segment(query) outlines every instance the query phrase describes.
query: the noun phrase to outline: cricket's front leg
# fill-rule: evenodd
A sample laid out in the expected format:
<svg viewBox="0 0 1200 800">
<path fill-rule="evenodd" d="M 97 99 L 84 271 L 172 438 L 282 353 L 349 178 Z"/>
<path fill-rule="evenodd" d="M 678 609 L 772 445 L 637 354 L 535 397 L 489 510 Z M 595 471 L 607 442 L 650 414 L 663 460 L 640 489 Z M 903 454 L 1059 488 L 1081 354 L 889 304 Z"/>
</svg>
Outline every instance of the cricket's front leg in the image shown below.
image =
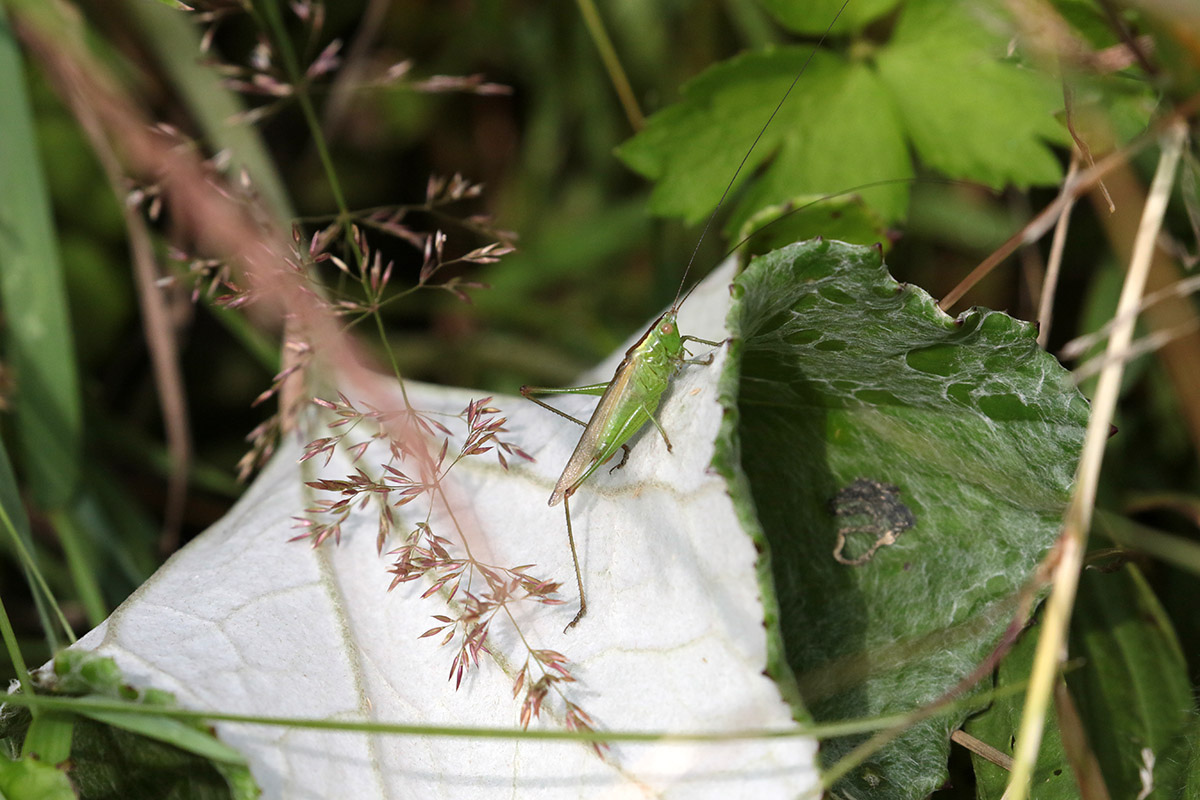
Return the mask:
<svg viewBox="0 0 1200 800">
<path fill-rule="evenodd" d="M 685 336 L 680 339 L 684 342 L 691 341 L 717 348 L 726 344 L 730 341 L 728 338 L 718 342 L 689 336 Z M 707 366 L 712 364 L 715 356 L 714 353 L 710 353 L 704 358 L 683 358 L 682 363 Z"/>
<path fill-rule="evenodd" d="M 681 342 L 685 343 L 689 341 L 692 341 L 713 347 L 720 347 L 728 343 L 731 340 L 728 338 L 718 341 L 707 340 L 697 337 L 686 335 L 681 337 Z"/>
</svg>

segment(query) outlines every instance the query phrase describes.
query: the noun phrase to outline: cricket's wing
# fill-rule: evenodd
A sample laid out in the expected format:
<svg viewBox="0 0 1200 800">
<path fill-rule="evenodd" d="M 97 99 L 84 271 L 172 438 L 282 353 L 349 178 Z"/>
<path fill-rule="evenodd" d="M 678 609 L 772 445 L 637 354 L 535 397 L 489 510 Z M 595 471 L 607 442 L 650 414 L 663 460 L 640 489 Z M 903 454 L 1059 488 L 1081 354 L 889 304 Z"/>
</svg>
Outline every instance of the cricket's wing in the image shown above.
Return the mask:
<svg viewBox="0 0 1200 800">
<path fill-rule="evenodd" d="M 634 371 L 634 361 L 628 358 L 622 362 L 588 422 L 550 497 L 549 506 L 557 505 L 566 496 L 570 496 L 598 467 L 609 459 L 647 420 L 642 399 L 632 389 L 634 385 L 631 379 Z"/>
</svg>

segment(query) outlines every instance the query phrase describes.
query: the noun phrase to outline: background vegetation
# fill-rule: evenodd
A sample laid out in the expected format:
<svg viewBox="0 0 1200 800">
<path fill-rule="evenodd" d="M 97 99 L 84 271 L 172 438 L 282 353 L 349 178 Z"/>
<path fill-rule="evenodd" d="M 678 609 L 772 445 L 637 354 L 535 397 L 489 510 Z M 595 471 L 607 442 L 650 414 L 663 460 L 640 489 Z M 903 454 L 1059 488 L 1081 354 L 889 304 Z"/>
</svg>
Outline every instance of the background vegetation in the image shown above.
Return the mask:
<svg viewBox="0 0 1200 800">
<path fill-rule="evenodd" d="M 255 49 L 271 19 L 279 19 L 306 64 L 337 38 L 370 75 L 411 58 L 410 80 L 379 87 L 342 87 L 331 72 L 312 81 L 314 104 L 327 127 L 330 155 L 350 209 L 425 202 L 430 176 L 460 174 L 485 189 L 439 210 L 414 210 L 416 225 L 447 230 L 450 259 L 514 232 L 518 251 L 491 265 L 450 265 L 438 278 L 485 282 L 488 289 L 414 293 L 383 308 L 387 336 L 405 377 L 511 394 L 523 383 L 560 385 L 610 351 L 674 297 L 704 217 L 782 91 L 775 73 L 761 95 L 728 112 L 740 124 L 717 126 L 700 111 L 652 121 L 647 137 L 626 145 L 640 123 L 622 108 L 579 6 L 480 0 L 470 3 L 329 3 L 319 27 L 295 18 L 273 2 L 198 4 L 216 16 L 150 13 L 146 1 L 79 3 L 80 25 L 96 55 L 150 103 L 157 118 L 194 135 L 210 155 L 224 147 L 215 130 L 226 114 L 197 100 L 214 90 L 196 70 L 201 33 L 212 38 L 206 59 L 240 67 L 229 80 L 271 74 Z M 35 557 L 76 631 L 96 625 L 178 546 L 220 517 L 241 491 L 237 476 L 247 436 L 272 410 L 254 403 L 280 367 L 272 332 L 238 321 L 208 302 L 173 304 L 194 460 L 179 529 L 163 531 L 171 467 L 121 209 L 133 187 L 116 196 L 86 136 L 34 57 L 23 65 L 35 121 L 32 144 L 41 155 L 68 297 L 72 359 L 57 366 L 76 375 L 84 414 L 75 442 L 80 479 L 69 503 L 46 502 L 32 477 L 30 445 L 10 414 L 2 432 L 30 513 Z M 773 135 L 801 130 L 821 139 L 822 150 L 794 156 L 811 169 L 800 178 L 778 178 L 769 165 L 751 164 L 764 180 L 735 195 L 726 235 L 767 205 L 845 191 L 866 180 L 917 178 L 900 190 L 824 210 L 816 220 L 862 216 L 864 236 L 887 240 L 892 273 L 941 296 L 1055 196 L 1070 155 L 1059 87 L 966 80 L 941 84 L 927 57 L 993 52 L 1006 35 L 979 18 L 980 41 L 966 41 L 925 3 L 851 2 L 851 10 L 823 47 L 838 58 L 877 69 L 889 59 L 913 70 L 892 95 L 846 103 L 822 62 L 798 83 L 794 115 L 781 120 Z M 1193 299 L 1185 294 L 1148 317 L 1144 331 L 1170 338 L 1167 346 L 1130 364 L 1100 492 L 1096 564 L 1110 568 L 1131 559 L 1146 574 L 1145 614 L 1173 633 L 1192 687 L 1200 676 L 1200 624 L 1193 613 L 1197 559 L 1200 342 Z M 1125 143 L 1200 90 L 1194 41 L 1200 22 L 1166 0 L 1130 6 L 1064 0 L 1053 5 L 1063 25 L 1041 48 L 1067 66 L 1076 123 L 1097 158 Z M 650 113 L 680 100 L 684 81 L 741 52 L 817 40 L 839 5 L 737 2 L 641 1 L 608 4 L 601 13 L 637 100 Z M 1154 147 L 1137 152 L 1107 183 L 1116 212 L 1094 191 L 1073 217 L 1047 346 L 1050 352 L 1111 318 L 1135 221 L 1157 156 Z M 284 184 L 274 197 L 309 228 L 325 224 L 338 205 L 298 103 L 269 95 L 261 81 L 244 101 Z M 1049 245 L 1047 236 L 1001 264 L 964 301 L 1035 319 Z M 1189 146 L 1153 285 L 1171 286 L 1195 267 L 1200 213 L 1194 146 Z M 0 574 L 4 602 L 29 664 L 40 664 L 55 647 L 15 549 L 6 544 Z M 875 143 L 842 130 L 884 129 L 888 102 L 908 109 L 896 132 L 903 154 L 894 172 L 858 173 Z M 419 249 L 379 244 L 400 286 L 416 283 L 424 259 Z M 713 231 L 704 239 L 689 281 L 717 263 L 732 237 Z M 646 173 L 677 168 L 674 205 L 617 156 Z M 1085 594 L 1077 611 L 1080 638 L 1100 623 L 1102 594 Z M 508 92 L 474 82 L 419 83 L 433 76 L 480 76 Z M 1011 56 L 1011 75 L 1037 65 L 1037 52 Z M 756 159 L 787 151 L 788 141 L 767 141 Z M 1057 120 L 1036 116 L 1038 102 L 1061 110 Z M 648 207 L 686 217 L 693 224 L 652 216 Z M 171 230 L 169 212 L 153 224 L 156 237 Z M 739 77 L 717 74 L 713 96 Z M 1151 669 L 1128 680 L 1159 680 Z M 494 225 L 466 219 L 486 213 Z"/>
</svg>

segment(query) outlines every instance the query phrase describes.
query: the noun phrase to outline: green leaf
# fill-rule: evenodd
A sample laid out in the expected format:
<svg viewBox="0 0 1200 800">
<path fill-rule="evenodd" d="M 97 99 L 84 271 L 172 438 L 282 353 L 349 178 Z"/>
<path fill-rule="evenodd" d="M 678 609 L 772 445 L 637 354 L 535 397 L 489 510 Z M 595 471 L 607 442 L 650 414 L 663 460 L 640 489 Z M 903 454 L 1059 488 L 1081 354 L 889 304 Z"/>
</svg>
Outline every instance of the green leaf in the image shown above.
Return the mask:
<svg viewBox="0 0 1200 800">
<path fill-rule="evenodd" d="M 234 749 L 214 738 L 210 730 L 201 724 L 147 713 L 146 705 L 174 706 L 171 694 L 158 691 L 148 691 L 131 698 L 120 669 L 112 659 L 95 657 L 85 652 L 66 650 L 55 657 L 55 676 L 52 687 L 56 693 L 96 698 L 111 698 L 129 700 L 130 712 L 98 710 L 82 706 L 77 713 L 103 723 L 158 740 L 207 759 L 233 764 L 245 764 L 245 758 Z"/>
<path fill-rule="evenodd" d="M 105 724 L 163 742 L 203 758 L 234 765 L 245 765 L 245 758 L 235 750 L 214 737 L 211 730 L 201 722 L 176 719 L 147 712 L 147 706 L 174 707 L 176 702 L 170 693 L 154 689 L 148 689 L 139 693 L 129 688 L 120 669 L 112 659 L 96 657 L 88 652 L 66 650 L 58 654 L 54 661 L 54 679 L 47 685 L 57 694 L 81 695 L 85 698 L 120 699 L 128 702 L 129 711 L 101 710 L 81 705 L 77 713 Z"/>
<path fill-rule="evenodd" d="M 781 207 L 768 207 L 751 217 L 746 223 L 737 239 L 746 243 L 744 251 L 753 254 L 763 254 L 790 243 L 819 237 L 854 243 L 879 243 L 886 248 L 891 245 L 887 238 L 887 227 L 879 216 L 858 197 L 845 197 L 834 199 L 800 197 Z"/>
<path fill-rule="evenodd" d="M 77 796 L 66 773 L 52 765 L 36 759 L 26 758 L 15 760 L 0 757 L 0 796 L 7 800 L 76 800 Z"/>
<path fill-rule="evenodd" d="M 117 798 L 148 796 L 168 796 L 184 798 L 251 798 L 259 796 L 242 754 L 221 740 L 200 720 L 184 720 L 153 712 L 153 707 L 170 708 L 176 705 L 172 694 L 154 689 L 134 690 L 113 660 L 77 650 L 65 650 L 55 657 L 52 674 L 45 670 L 36 674 L 39 692 L 61 697 L 120 700 L 128 706 L 128 711 L 99 709 L 80 703 L 75 710 L 42 710 L 31 719 L 23 709 L 4 717 L 2 735 L 18 740 L 24 735 L 24 748 L 53 763 L 68 760 L 68 774 L 86 797 Z"/>
<path fill-rule="evenodd" d="M 761 4 L 784 26 L 797 33 L 815 35 L 820 35 L 830 28 L 831 22 L 840 10 L 840 15 L 831 30 L 831 35 L 859 30 L 866 24 L 895 8 L 901 0 L 852 0 L 848 3 L 843 0 L 805 0 L 801 3 L 794 0 L 760 0 Z"/>
<path fill-rule="evenodd" d="M 970 4 L 945 3 L 940 0 L 910 0 L 889 43 L 877 55 L 878 74 L 903 117 L 905 132 L 923 162 L 951 177 L 976 181 L 997 188 L 1010 183 L 1022 188 L 1033 185 L 1057 183 L 1062 175 L 1059 163 L 1047 143 L 1067 144 L 1070 137 L 1054 115 L 1062 106 L 1061 87 L 1045 75 L 1001 60 L 1008 42 L 991 21 L 974 14 Z"/>
<path fill-rule="evenodd" d="M 1192 718 L 1182 732 L 1181 742 L 1186 743 L 1186 752 L 1183 756 L 1184 760 L 1180 766 L 1179 790 L 1178 797 L 1187 800 L 1195 800 L 1200 797 L 1200 747 L 1195 746 L 1200 739 L 1200 718 Z"/>
<path fill-rule="evenodd" d="M 86 709 L 81 709 L 80 714 L 101 723 L 165 743 L 208 760 L 219 761 L 227 764 L 242 765 L 246 763 L 245 758 L 236 750 L 214 738 L 211 732 L 197 729 L 194 724 L 168 717 L 150 715 L 133 711 L 126 713 Z"/>
<path fill-rule="evenodd" d="M 1066 758 L 1054 708 L 1052 705 L 1048 712 L 1042 741 L 1031 782 L 1031 796 L 1040 800 L 1076 800 L 1079 796 L 1079 788 Z M 999 697 L 984 711 L 968 720 L 964 728 L 966 732 L 1011 758 L 1026 695 L 1022 692 Z M 1028 681 L 1041 627 L 1034 625 L 1023 632 L 1011 651 L 1006 655 L 997 670 L 995 687 L 1002 690 Z M 976 779 L 976 797 L 980 800 L 1001 800 L 1009 780 L 1010 772 L 973 752 L 971 758 Z"/>
<path fill-rule="evenodd" d="M 739 197 L 728 230 L 739 230 L 745 220 L 764 207 L 784 204 L 796 196 L 847 192 L 869 182 L 896 181 L 894 185 L 862 189 L 861 196 L 889 224 L 901 220 L 907 212 L 908 190 L 904 182 L 915 174 L 910 151 L 915 150 L 924 162 L 952 178 L 976 181 L 998 188 L 1010 183 L 1022 186 L 1057 183 L 1061 170 L 1047 142 L 1067 142 L 1067 135 L 1052 114 L 1061 104 L 1061 93 L 1048 77 L 1003 60 L 1007 40 L 993 25 L 972 16 L 968 6 L 931 0 L 912 0 L 903 6 L 890 39 L 876 46 L 862 39 L 850 48 L 849 58 L 811 47 L 787 48 L 743 55 L 711 68 L 683 87 L 680 102 L 653 115 L 644 130 L 617 150 L 620 157 L 634 170 L 657 182 L 649 206 L 654 213 L 696 222 L 710 213 L 760 130 L 812 53 L 812 59 L 738 175 L 741 183 L 766 163 L 758 180 Z M 807 20 L 810 10 L 797 4 L 796 13 Z M 872 3 L 857 26 L 877 12 Z"/>
<path fill-rule="evenodd" d="M 831 242 L 805 242 L 754 260 L 737 282 L 738 303 L 731 317 L 731 362 L 741 368 L 723 377 L 722 394 L 727 413 L 723 435 L 721 471 L 735 480 L 743 472 L 770 557 L 764 588 L 779 606 L 776 652 L 785 653 L 808 710 L 820 721 L 871 716 L 916 709 L 953 687 L 992 648 L 1014 611 L 1013 600 L 1056 535 L 1081 444 L 1089 408 L 1059 363 L 1037 347 L 1033 325 L 977 308 L 953 320 L 922 290 L 893 281 L 877 250 Z M 875 797 L 922 797 L 943 781 L 949 734 L 965 716 L 965 712 L 918 724 L 847 780 L 847 793 Z M 864 513 L 838 517 L 831 512 L 845 491 L 874 486 Z M 868 562 L 853 567 L 834 559 L 839 534 L 848 540 L 843 556 L 863 555 L 877 540 L 883 544 Z M 822 753 L 832 762 L 858 741 L 827 741 Z M 893 521 L 906 517 L 916 523 L 909 530 Z M 887 545 L 888 529 L 899 538 Z"/>
<path fill-rule="evenodd" d="M 94 693 L 109 697 L 122 697 L 123 676 L 121 670 L 112 659 L 94 657 L 87 653 L 83 653 L 73 650 L 64 650 L 56 655 L 54 661 L 54 674 L 51 686 L 56 693 L 71 695 L 80 695 Z"/>
<path fill-rule="evenodd" d="M 782 204 L 799 195 L 846 191 L 866 182 L 910 177 L 913 172 L 896 108 L 885 87 L 864 62 L 849 62 L 824 50 L 814 53 L 803 78 L 750 155 L 738 179 L 742 183 L 760 166 L 771 159 L 760 180 L 740 199 L 730 222 L 730 230 L 738 230 L 746 218 L 767 206 Z M 743 55 L 708 70 L 683 87 L 683 101 L 652 116 L 645 130 L 619 148 L 618 155 L 632 168 L 657 182 L 649 206 L 654 213 L 698 222 L 714 207 L 752 142 L 810 54 L 810 48 L 785 48 Z M 888 222 L 904 216 L 909 189 L 902 183 L 861 190 L 861 195 Z M 744 148 L 730 147 L 730 143 L 744 143 Z"/>
<path fill-rule="evenodd" d="M 99 722 L 80 718 L 72 758 L 71 777 L 79 786 L 84 796 L 116 800 L 133 797 L 173 797 L 203 800 L 249 799 L 258 796 L 235 788 L 244 778 L 234 781 L 225 776 L 222 763 L 209 761 L 166 743 Z M 243 766 L 240 772 L 248 773 Z"/>
<path fill-rule="evenodd" d="M 37 147 L 21 57 L 11 29 L 0 6 L 0 119 L 0 222 L 0 293 L 5 319 L 5 352 L 15 380 L 16 439 L 35 501 L 46 510 L 66 506 L 77 488 L 82 454 L 82 413 L 65 290 L 50 206 Z"/>
<path fill-rule="evenodd" d="M 1083 659 L 1083 665 L 1067 675 L 1068 685 L 1077 700 L 1088 737 L 1113 797 L 1136 797 L 1144 784 L 1138 771 L 1151 766 L 1154 784 L 1162 788 L 1164 797 L 1174 797 L 1182 765 L 1195 759 L 1195 740 L 1185 735 L 1196 714 L 1186 661 L 1170 621 L 1139 570 L 1131 564 L 1117 573 L 1102 573 L 1087 569 L 1082 576 L 1070 645 L 1071 656 Z"/>
</svg>

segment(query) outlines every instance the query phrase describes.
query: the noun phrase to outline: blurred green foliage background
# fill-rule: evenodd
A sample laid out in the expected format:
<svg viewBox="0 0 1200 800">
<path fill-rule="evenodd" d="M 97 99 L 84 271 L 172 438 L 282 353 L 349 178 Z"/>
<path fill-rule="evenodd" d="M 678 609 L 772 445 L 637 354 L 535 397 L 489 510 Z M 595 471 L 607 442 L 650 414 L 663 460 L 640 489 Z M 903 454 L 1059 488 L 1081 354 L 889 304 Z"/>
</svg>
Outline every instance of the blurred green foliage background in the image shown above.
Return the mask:
<svg viewBox="0 0 1200 800">
<path fill-rule="evenodd" d="M 673 299 L 701 227 L 649 214 L 652 186 L 615 155 L 634 133 L 576 4 L 493 0 L 383 3 L 343 0 L 326 5 L 324 23 L 311 41 L 300 22 L 287 18 L 298 47 L 312 57 L 335 38 L 362 49 L 372 71 L 411 58 L 413 77 L 480 75 L 511 88 L 510 94 L 428 93 L 407 87 L 357 88 L 338 98 L 340 114 L 328 129 L 333 158 L 351 209 L 422 202 L 430 176 L 460 174 L 485 186 L 481 196 L 452 207 L 456 215 L 486 214 L 517 236 L 518 252 L 491 266 L 467 268 L 462 277 L 490 284 L 465 303 L 444 292 L 419 292 L 385 309 L 385 321 L 405 377 L 512 395 L 521 384 L 562 385 L 614 349 Z M 33 514 L 34 541 L 49 582 L 80 631 L 121 601 L 160 564 L 159 537 L 168 464 L 119 204 L 78 126 L 35 63 L 25 67 L 64 268 L 85 411 L 85 475 L 89 504 L 77 516 L 83 549 L 73 561 L 49 517 Z M 742 0 L 616 0 L 602 6 L 602 16 L 637 98 L 648 114 L 673 104 L 687 79 L 742 52 L 789 44 L 812 47 L 837 4 L 808 4 L 805 18 L 780 24 L 793 5 Z M 1100 504 L 1118 516 L 1193 539 L 1199 512 L 1196 433 L 1185 421 L 1198 415 L 1178 376 L 1152 355 L 1131 366 L 1117 434 L 1111 443 Z M 915 160 L 907 214 L 886 213 L 879 222 L 893 274 L 941 296 L 1055 195 L 1054 180 L 1027 180 L 1025 189 L 969 187 L 910 142 Z M 234 477 L 246 434 L 271 412 L 251 403 L 269 384 L 277 363 L 240 339 L 204 301 L 184 323 L 182 363 L 196 453 L 184 524 L 184 541 L 219 518 L 241 491 Z M 209 54 L 200 53 L 198 18 L 141 0 L 81 2 L 82 24 L 96 53 L 150 106 L 154 115 L 216 149 L 178 80 L 180 66 L 200 61 L 250 64 L 261 31 L 253 14 L 231 13 L 214 25 Z M 1127 142 L 1152 116 L 1196 90 L 1196 57 L 1153 15 L 1170 4 L 1149 3 L 1147 12 L 1121 10 L 1116 16 L 1130 31 L 1152 37 L 1153 71 L 1134 64 L 1077 78 L 1076 104 L 1102 110 L 1115 142 Z M 1111 317 L 1125 256 L 1098 198 L 1080 203 L 1067 247 L 1049 350 Z M 335 207 L 311 138 L 295 105 L 285 102 L 256 124 L 298 218 L 314 226 Z M 876 68 L 905 23 L 906 4 L 852 2 L 851 12 L 823 47 L 838 57 Z M 1048 240 L 1004 263 L 969 294 L 966 301 L 1034 318 Z M 916 74 L 909 97 L 918 116 L 936 118 L 938 103 L 970 109 L 1002 139 L 1013 129 L 1046 124 L 1017 118 L 994 87 L 963 84 L 956 95 L 927 91 L 928 75 Z M 1175 566 L 1145 562 L 1153 582 L 1179 631 L 1196 677 L 1200 626 L 1189 612 L 1195 576 Z M 17 558 L 7 550 L 0 571 L 6 604 L 34 664 L 49 652 Z M 804 97 L 829 90 L 818 69 L 793 100 L 807 115 L 779 123 L 828 132 L 858 113 L 857 126 L 882 125 L 883 107 L 805 105 Z M 1104 4 L 1065 0 L 1054 5 L 1081 39 L 1099 52 L 1122 41 Z M 1200 204 L 1194 184 L 1184 183 L 1170 217 L 1179 266 L 1192 268 L 1197 248 L 1189 216 Z M 741 135 L 712 142 L 714 166 L 702 182 L 723 186 L 754 137 Z M 849 164 L 866 157 L 854 138 L 838 134 L 805 164 Z M 449 233 L 449 250 L 459 254 L 489 242 L 448 218 L 426 215 L 423 224 Z M 717 225 L 702 242 L 689 283 L 716 264 L 730 243 Z M 380 245 L 397 263 L 396 283 L 414 283 L 422 256 L 408 247 Z M 1144 187 L 1156 157 L 1152 149 L 1134 157 L 1128 183 Z M 1136 216 L 1141 200 L 1114 181 L 1118 214 Z M 680 129 L 668 129 L 665 150 L 704 150 L 710 140 L 680 141 Z M 1200 358 L 1195 332 L 1180 337 L 1177 359 Z M 1050 160 L 1066 165 L 1069 138 L 1059 126 Z M 797 186 L 796 197 L 845 191 L 848 184 Z M 329 81 L 313 87 L 319 112 L 330 113 Z M 96 598 L 87 603 L 79 572 L 85 563 Z M 191 47 L 168 46 L 192 26 Z M 201 4 L 200 9 L 238 11 L 236 3 Z M 736 191 L 727 213 L 757 188 Z M 941 18 L 913 2 L 926 10 L 923 32 Z M 739 223 L 762 206 L 737 211 Z M 12 453 L 12 420 L 3 431 Z"/>
</svg>

